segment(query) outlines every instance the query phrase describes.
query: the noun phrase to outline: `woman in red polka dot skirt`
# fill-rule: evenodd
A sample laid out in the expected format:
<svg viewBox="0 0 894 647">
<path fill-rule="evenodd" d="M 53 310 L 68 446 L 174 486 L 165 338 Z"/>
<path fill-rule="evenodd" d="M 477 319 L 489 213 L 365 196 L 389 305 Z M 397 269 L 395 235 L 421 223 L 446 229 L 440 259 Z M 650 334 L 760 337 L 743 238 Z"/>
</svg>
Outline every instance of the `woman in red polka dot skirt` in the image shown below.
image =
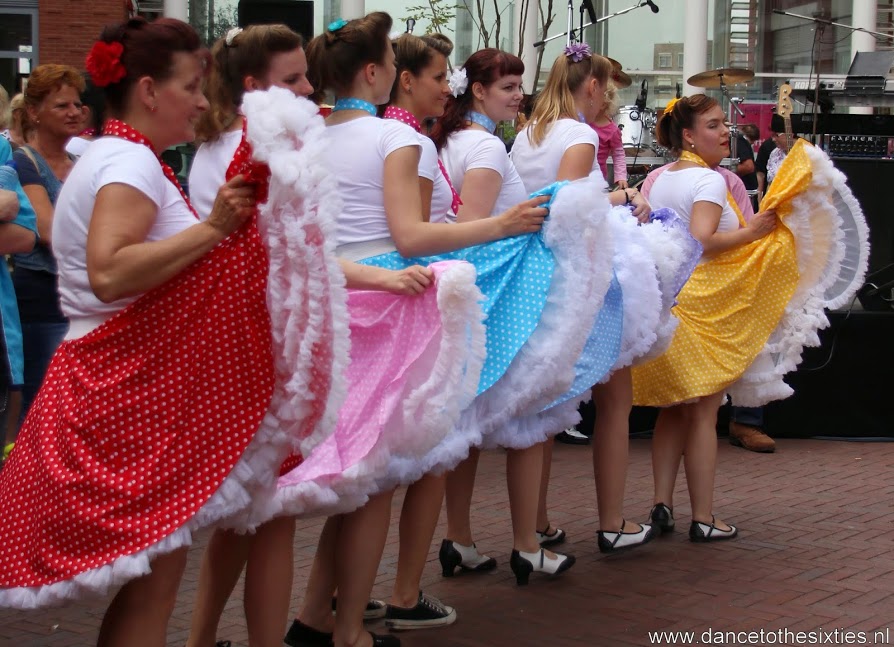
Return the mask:
<svg viewBox="0 0 894 647">
<path fill-rule="evenodd" d="M 333 325 L 329 315 L 320 317 L 318 341 L 310 346 L 322 359 L 284 374 L 272 351 L 281 345 L 267 305 L 268 261 L 255 218 L 258 187 L 240 173 L 219 190 L 208 218 L 200 222 L 172 172 L 157 156 L 162 150 L 195 137 L 194 124 L 209 105 L 201 92 L 205 63 L 197 33 L 180 20 L 134 21 L 107 28 L 88 56 L 87 68 L 96 84 L 105 88 L 112 120 L 78 163 L 59 199 L 54 227 L 62 309 L 72 321 L 70 333 L 58 350 L 0 481 L 0 605 L 26 608 L 46 606 L 122 587 L 109 607 L 100 630 L 99 645 L 162 645 L 193 531 L 253 511 L 247 527 L 265 518 L 251 505 L 264 490 L 269 490 L 294 434 L 307 439 L 322 439 L 319 408 L 295 405 L 292 419 L 266 417 L 283 381 L 306 393 L 313 379 L 323 400 L 331 382 L 323 371 L 333 366 Z M 329 288 L 324 280 L 315 293 L 322 296 Z M 318 304 L 305 300 L 299 314 Z"/>
</svg>

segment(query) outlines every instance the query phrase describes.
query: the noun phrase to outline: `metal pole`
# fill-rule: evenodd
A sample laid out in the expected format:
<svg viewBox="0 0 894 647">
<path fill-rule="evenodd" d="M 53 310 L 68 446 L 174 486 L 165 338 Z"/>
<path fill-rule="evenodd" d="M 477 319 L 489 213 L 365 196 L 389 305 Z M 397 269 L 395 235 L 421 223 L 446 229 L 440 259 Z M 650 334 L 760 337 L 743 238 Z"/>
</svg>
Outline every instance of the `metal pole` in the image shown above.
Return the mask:
<svg viewBox="0 0 894 647">
<path fill-rule="evenodd" d="M 686 16 L 683 49 L 683 77 L 684 81 L 705 69 L 707 64 L 707 34 L 708 12 L 708 0 L 686 0 Z M 686 83 L 682 95 L 687 96 L 703 92 L 702 88 L 692 86 Z"/>
</svg>

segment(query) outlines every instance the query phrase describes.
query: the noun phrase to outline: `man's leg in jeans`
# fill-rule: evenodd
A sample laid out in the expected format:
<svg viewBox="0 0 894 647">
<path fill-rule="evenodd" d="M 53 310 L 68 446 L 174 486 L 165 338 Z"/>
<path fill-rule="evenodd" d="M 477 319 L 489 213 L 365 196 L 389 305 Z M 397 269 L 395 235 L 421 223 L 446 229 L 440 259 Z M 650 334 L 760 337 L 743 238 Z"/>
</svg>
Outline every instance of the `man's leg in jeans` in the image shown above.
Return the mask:
<svg viewBox="0 0 894 647">
<path fill-rule="evenodd" d="M 762 407 L 754 408 L 733 406 L 730 414 L 729 439 L 731 444 L 742 447 L 751 451 L 768 453 L 775 451 L 775 441 L 763 432 L 764 419 Z"/>
</svg>

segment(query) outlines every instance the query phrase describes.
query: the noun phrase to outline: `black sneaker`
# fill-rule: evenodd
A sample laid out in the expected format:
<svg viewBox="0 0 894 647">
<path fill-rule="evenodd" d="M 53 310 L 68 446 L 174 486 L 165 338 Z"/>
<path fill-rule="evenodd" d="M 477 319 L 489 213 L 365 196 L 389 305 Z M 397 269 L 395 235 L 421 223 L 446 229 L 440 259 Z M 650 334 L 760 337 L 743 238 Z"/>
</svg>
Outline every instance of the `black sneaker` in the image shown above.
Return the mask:
<svg viewBox="0 0 894 647">
<path fill-rule="evenodd" d="M 385 616 L 387 605 L 384 601 L 376 599 L 370 598 L 366 606 L 364 613 L 363 620 L 366 621 L 378 620 Z M 337 606 L 337 597 L 333 597 L 331 604 L 333 613 L 335 613 Z"/>
<path fill-rule="evenodd" d="M 329 647 L 333 644 L 332 637 L 332 633 L 319 631 L 295 619 L 284 639 L 284 643 L 291 647 Z"/>
<path fill-rule="evenodd" d="M 455 609 L 442 603 L 435 598 L 426 595 L 420 591 L 418 602 L 414 608 L 405 608 L 388 605 L 385 617 L 385 623 L 388 628 L 394 630 L 407 630 L 433 628 L 450 625 L 456 620 L 457 616 Z"/>
</svg>

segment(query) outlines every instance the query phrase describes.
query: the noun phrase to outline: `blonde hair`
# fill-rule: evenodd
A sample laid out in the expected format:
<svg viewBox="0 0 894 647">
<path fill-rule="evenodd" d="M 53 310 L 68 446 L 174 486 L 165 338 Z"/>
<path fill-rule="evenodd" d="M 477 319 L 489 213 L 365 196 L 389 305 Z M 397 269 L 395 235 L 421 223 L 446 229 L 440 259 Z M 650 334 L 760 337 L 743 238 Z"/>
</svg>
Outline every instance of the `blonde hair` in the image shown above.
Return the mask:
<svg viewBox="0 0 894 647">
<path fill-rule="evenodd" d="M 605 102 L 603 108 L 603 114 L 611 119 L 618 111 L 618 94 L 617 89 L 613 82 L 609 79 L 605 92 Z"/>
<path fill-rule="evenodd" d="M 532 129 L 529 135 L 532 143 L 536 146 L 542 142 L 552 124 L 562 118 L 577 118 L 577 110 L 574 100 L 574 93 L 591 77 L 596 79 L 602 86 L 607 87 L 612 66 L 606 58 L 595 54 L 576 62 L 566 55 L 562 54 L 554 61 L 544 88 L 537 98 L 531 118 L 532 125 L 526 126 Z"/>
<path fill-rule="evenodd" d="M 23 93 L 18 93 L 9 101 L 9 121 L 7 126 L 10 130 L 21 134 L 23 140 L 27 139 L 27 135 L 30 130 L 27 125 L 25 97 Z"/>
</svg>

